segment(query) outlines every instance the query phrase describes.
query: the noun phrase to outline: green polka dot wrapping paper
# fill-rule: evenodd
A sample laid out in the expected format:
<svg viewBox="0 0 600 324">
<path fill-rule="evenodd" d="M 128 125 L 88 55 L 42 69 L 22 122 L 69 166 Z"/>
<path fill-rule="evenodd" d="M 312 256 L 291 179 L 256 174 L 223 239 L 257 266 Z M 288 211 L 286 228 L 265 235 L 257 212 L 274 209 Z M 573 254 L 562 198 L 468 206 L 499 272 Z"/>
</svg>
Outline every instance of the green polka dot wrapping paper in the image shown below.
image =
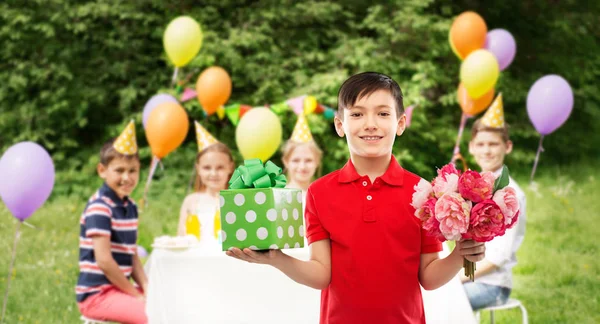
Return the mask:
<svg viewBox="0 0 600 324">
<path fill-rule="evenodd" d="M 304 238 L 305 232 L 303 219 L 302 192 L 298 189 L 276 188 L 262 188 L 258 189 L 233 189 L 220 191 L 221 238 L 223 252 L 233 247 L 242 249 L 247 248 L 257 250 L 292 248 L 299 248 L 304 247 Z"/>
</svg>

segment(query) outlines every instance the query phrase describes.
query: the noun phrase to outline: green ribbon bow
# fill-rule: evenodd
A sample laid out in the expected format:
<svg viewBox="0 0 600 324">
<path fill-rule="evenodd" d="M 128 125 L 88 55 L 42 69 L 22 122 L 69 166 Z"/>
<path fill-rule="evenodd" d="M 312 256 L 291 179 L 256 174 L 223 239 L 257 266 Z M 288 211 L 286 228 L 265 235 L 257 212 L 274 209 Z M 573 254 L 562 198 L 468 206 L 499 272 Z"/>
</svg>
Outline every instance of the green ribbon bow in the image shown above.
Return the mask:
<svg viewBox="0 0 600 324">
<path fill-rule="evenodd" d="M 287 183 L 287 179 L 282 173 L 282 169 L 272 162 L 268 161 L 263 165 L 262 161 L 259 159 L 244 160 L 244 165 L 238 167 L 234 172 L 229 182 L 229 189 L 263 188 L 268 188 L 272 187 L 277 188 L 284 188 Z"/>
</svg>

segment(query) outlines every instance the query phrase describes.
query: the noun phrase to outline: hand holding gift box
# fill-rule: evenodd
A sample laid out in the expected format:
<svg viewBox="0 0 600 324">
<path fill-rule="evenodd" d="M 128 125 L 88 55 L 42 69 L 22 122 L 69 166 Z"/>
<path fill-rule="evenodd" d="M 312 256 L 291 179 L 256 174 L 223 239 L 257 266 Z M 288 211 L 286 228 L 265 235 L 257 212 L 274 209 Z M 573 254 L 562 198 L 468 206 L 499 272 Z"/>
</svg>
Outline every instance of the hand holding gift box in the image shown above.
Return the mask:
<svg viewBox="0 0 600 324">
<path fill-rule="evenodd" d="M 304 233 L 302 199 L 301 189 L 284 189 L 287 182 L 281 168 L 269 160 L 264 166 L 259 158 L 245 161 L 243 166 L 237 167 L 229 183 L 230 189 L 220 191 L 220 208 L 222 235 L 222 249 L 227 252 L 232 246 L 240 249 L 249 248 L 255 250 L 290 248 L 299 248 L 304 246 Z"/>
</svg>

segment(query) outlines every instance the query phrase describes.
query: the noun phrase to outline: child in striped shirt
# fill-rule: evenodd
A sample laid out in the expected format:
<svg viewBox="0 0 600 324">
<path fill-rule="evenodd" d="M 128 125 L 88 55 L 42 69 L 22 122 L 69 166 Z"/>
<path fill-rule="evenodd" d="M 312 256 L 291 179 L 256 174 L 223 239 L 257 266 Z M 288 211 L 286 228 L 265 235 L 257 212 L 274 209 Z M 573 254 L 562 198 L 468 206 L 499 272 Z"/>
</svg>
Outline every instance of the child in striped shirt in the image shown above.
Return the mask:
<svg viewBox="0 0 600 324">
<path fill-rule="evenodd" d="M 120 137 L 106 142 L 100 151 L 100 162 L 97 167 L 98 174 L 104 181 L 102 187 L 90 198 L 80 219 L 79 267 L 80 271 L 76 289 L 77 302 L 81 313 L 88 318 L 123 323 L 147 323 L 144 292 L 146 291 L 147 279 L 141 262 L 137 254 L 137 237 L 138 215 L 137 206 L 129 196 L 135 188 L 139 179 L 140 162 L 138 157 L 134 126 L 132 121 Z M 132 278 L 140 286 L 136 288 L 130 280 Z"/>
</svg>

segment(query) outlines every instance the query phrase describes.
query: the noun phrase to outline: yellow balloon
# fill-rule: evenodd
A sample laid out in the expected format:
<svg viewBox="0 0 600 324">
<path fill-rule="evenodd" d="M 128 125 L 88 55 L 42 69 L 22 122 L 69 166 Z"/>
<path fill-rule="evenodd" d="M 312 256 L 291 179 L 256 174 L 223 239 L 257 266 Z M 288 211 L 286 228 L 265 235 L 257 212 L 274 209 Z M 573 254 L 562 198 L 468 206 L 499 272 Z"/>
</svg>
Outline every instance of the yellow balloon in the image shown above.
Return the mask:
<svg viewBox="0 0 600 324">
<path fill-rule="evenodd" d="M 168 57 L 176 67 L 182 67 L 189 63 L 198 53 L 202 44 L 203 35 L 200 25 L 192 18 L 188 16 L 180 16 L 171 21 L 164 32 L 163 39 L 163 44 Z"/>
<path fill-rule="evenodd" d="M 308 115 L 314 112 L 317 106 L 317 101 L 315 97 L 313 96 L 307 96 L 304 101 L 304 114 Z"/>
<path fill-rule="evenodd" d="M 469 54 L 461 64 L 460 73 L 460 79 L 467 91 L 469 95 L 472 99 L 477 99 L 489 92 L 493 88 L 494 88 L 499 76 L 499 65 L 494 55 L 490 52 L 483 49 L 479 49 Z"/>
<path fill-rule="evenodd" d="M 277 151 L 281 142 L 282 134 L 282 128 L 281 123 L 277 115 L 267 108 L 261 107 L 251 109 L 245 113 L 239 122 L 236 129 L 236 141 L 238 148 L 244 159 L 249 159 L 258 158 L 265 162 Z"/>
</svg>

